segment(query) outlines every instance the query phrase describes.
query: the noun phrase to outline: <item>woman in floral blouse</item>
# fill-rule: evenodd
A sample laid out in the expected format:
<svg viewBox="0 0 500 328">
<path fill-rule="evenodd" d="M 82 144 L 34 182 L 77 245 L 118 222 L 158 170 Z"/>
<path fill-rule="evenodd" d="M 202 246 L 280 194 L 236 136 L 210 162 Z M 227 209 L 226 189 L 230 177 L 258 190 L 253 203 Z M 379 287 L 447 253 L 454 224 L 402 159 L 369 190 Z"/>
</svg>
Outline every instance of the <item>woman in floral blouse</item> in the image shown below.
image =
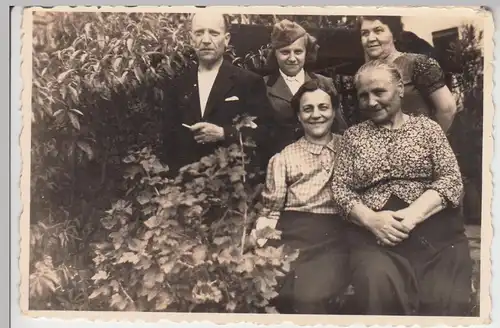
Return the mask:
<svg viewBox="0 0 500 328">
<path fill-rule="evenodd" d="M 354 77 L 360 108 L 369 119 L 346 130 L 342 140 L 331 184 L 334 200 L 340 207 L 344 216 L 352 223 L 349 233 L 349 241 L 351 256 L 352 281 L 359 310 L 362 314 L 379 315 L 435 315 L 458 316 L 467 315 L 470 294 L 472 265 L 463 220 L 457 207 L 463 187 L 460 173 L 455 156 L 440 126 L 424 115 L 409 115 L 402 112 L 401 106 L 404 90 L 402 78 L 396 66 L 376 59 L 363 65 Z"/>
<path fill-rule="evenodd" d="M 396 43 L 404 30 L 399 16 L 364 16 L 359 18 L 359 28 L 361 43 L 365 53 L 366 61 L 379 59 L 394 63 L 402 73 L 405 97 L 402 102 L 402 110 L 406 113 L 424 114 L 438 122 L 442 129 L 447 132 L 451 127 L 457 108 L 455 99 L 445 83 L 443 71 L 437 61 L 423 54 L 401 52 L 396 49 Z"/>
<path fill-rule="evenodd" d="M 299 257 L 292 263 L 290 271 L 280 284 L 279 295 L 273 302 L 280 313 L 311 314 L 327 314 L 336 312 L 335 299 L 344 292 L 349 282 L 347 245 L 345 239 L 345 230 L 348 225 L 339 215 L 338 208 L 334 205 L 329 184 L 337 151 L 341 136 L 331 132 L 331 126 L 337 118 L 335 109 L 339 104 L 338 96 L 330 84 L 320 79 L 312 79 L 303 84 L 292 99 L 292 106 L 304 131 L 304 136 L 297 141 L 285 147 L 282 151 L 271 158 L 268 168 L 265 187 L 262 194 L 264 207 L 256 226 L 256 232 L 268 226 L 275 228 L 282 232 L 280 240 L 270 239 L 267 244 L 277 247 L 283 245 L 292 250 L 299 250 Z"/>
</svg>

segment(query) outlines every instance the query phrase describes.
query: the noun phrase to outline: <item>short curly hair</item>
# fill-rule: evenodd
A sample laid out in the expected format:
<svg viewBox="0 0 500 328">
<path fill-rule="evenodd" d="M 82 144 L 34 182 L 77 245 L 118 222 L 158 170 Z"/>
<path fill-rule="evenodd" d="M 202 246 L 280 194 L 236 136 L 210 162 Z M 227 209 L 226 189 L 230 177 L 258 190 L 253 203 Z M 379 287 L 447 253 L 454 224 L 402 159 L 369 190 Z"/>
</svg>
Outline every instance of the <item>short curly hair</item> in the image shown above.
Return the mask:
<svg viewBox="0 0 500 328">
<path fill-rule="evenodd" d="M 308 68 L 315 64 L 318 56 L 319 46 L 316 38 L 308 33 L 303 36 L 306 42 L 305 47 L 306 45 L 306 56 L 305 61 L 304 68 Z M 269 71 L 277 71 L 279 68 L 275 51 L 279 49 L 277 49 L 271 46 L 266 62 L 266 66 Z"/>
<path fill-rule="evenodd" d="M 361 26 L 364 21 L 373 21 L 378 20 L 382 23 L 388 26 L 392 34 L 393 34 L 394 42 L 397 43 L 401 41 L 402 34 L 404 31 L 404 27 L 401 16 L 358 16 L 356 22 L 356 30 L 358 34 L 358 38 L 361 39 Z"/>
</svg>

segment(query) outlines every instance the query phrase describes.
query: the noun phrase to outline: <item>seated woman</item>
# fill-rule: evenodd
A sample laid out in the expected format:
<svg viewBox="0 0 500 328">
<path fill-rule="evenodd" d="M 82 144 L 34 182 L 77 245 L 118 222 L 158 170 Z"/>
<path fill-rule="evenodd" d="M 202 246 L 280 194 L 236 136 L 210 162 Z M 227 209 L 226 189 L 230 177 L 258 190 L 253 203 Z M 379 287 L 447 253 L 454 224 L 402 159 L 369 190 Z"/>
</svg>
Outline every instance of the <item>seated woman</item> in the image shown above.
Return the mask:
<svg viewBox="0 0 500 328">
<path fill-rule="evenodd" d="M 340 146 L 331 186 L 334 199 L 344 215 L 352 223 L 348 234 L 351 258 L 352 282 L 355 292 L 355 299 L 361 313 L 372 315 L 433 315 L 462 316 L 467 314 L 471 287 L 472 264 L 462 218 L 457 207 L 463 187 L 457 161 L 444 133 L 437 123 L 423 115 L 407 115 L 401 111 L 401 102 L 404 92 L 402 77 L 395 65 L 377 60 L 364 64 L 355 75 L 355 82 L 360 108 L 369 119 L 346 130 Z"/>
<path fill-rule="evenodd" d="M 268 96 L 274 109 L 273 116 L 277 125 L 275 137 L 270 143 L 272 155 L 279 152 L 288 145 L 298 140 L 303 134 L 302 128 L 296 118 L 296 114 L 292 108 L 291 103 L 292 98 L 302 84 L 312 79 L 320 79 L 332 89 L 336 89 L 331 78 L 312 72 L 309 67 L 315 63 L 319 47 L 315 38 L 308 33 L 303 27 L 296 23 L 285 19 L 274 25 L 271 35 L 271 51 L 267 60 L 267 69 L 273 73 L 263 76 L 267 86 Z M 332 127 L 332 133 L 342 133 L 347 127 L 340 106 L 337 118 Z"/>
<path fill-rule="evenodd" d="M 423 54 L 401 52 L 397 50 L 396 45 L 403 33 L 403 28 L 400 16 L 363 16 L 358 18 L 361 43 L 364 50 L 366 60 L 382 60 L 395 64 L 402 73 L 402 78 L 404 86 L 404 96 L 401 107 L 404 113 L 424 114 L 438 122 L 442 129 L 446 132 L 450 129 L 457 111 L 456 101 L 445 83 L 444 73 L 437 61 Z"/>
<path fill-rule="evenodd" d="M 293 314 L 327 314 L 336 311 L 334 303 L 337 297 L 343 293 L 349 283 L 348 258 L 346 243 L 344 239 L 346 223 L 338 214 L 338 210 L 333 203 L 330 182 L 337 150 L 341 136 L 331 132 L 331 126 L 338 117 L 337 112 L 339 104 L 338 96 L 329 84 L 319 79 L 313 79 L 304 83 L 292 99 L 292 106 L 304 131 L 305 135 L 272 157 L 268 167 L 266 184 L 262 194 L 264 208 L 257 222 L 256 231 L 270 226 L 282 232 L 280 240 L 270 240 L 268 243 L 276 247 L 283 245 L 292 250 L 299 250 L 299 257 L 292 263 L 290 271 L 283 280 L 278 291 L 279 295 L 273 302 L 279 312 Z"/>
</svg>

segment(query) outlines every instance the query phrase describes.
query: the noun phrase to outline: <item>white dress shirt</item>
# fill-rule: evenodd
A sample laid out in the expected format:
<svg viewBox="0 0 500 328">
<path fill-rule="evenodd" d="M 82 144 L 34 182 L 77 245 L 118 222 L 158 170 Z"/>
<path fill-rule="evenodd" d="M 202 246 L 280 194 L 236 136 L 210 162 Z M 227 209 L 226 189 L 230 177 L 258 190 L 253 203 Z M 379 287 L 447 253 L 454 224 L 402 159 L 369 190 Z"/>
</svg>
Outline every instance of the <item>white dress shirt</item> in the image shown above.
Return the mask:
<svg viewBox="0 0 500 328">
<path fill-rule="evenodd" d="M 292 77 L 287 75 L 280 70 L 280 74 L 281 74 L 286 83 L 293 95 L 297 92 L 300 87 L 305 81 L 305 72 L 303 68 L 296 76 Z"/>
<path fill-rule="evenodd" d="M 199 96 L 200 100 L 201 116 L 203 117 L 208 99 L 214 83 L 222 63 L 215 67 L 210 70 L 201 70 L 203 71 L 198 70 L 198 84 Z"/>
</svg>

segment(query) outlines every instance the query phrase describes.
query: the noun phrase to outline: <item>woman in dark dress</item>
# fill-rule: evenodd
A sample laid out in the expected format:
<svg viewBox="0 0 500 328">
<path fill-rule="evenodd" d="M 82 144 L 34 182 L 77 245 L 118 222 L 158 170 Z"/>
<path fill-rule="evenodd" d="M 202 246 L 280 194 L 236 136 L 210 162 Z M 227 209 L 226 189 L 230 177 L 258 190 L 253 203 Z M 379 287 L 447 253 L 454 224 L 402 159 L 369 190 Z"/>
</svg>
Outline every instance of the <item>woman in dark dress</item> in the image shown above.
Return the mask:
<svg viewBox="0 0 500 328">
<path fill-rule="evenodd" d="M 446 133 L 450 129 L 457 110 L 455 99 L 445 83 L 444 73 L 437 61 L 423 54 L 401 52 L 396 49 L 396 42 L 403 32 L 403 27 L 399 16 L 363 16 L 358 19 L 361 43 L 365 53 L 366 61 L 378 59 L 393 63 L 398 67 L 402 74 L 405 95 L 402 101 L 402 109 L 404 113 L 424 114 L 437 122 Z"/>
<path fill-rule="evenodd" d="M 334 200 L 340 207 L 347 220 L 352 222 L 349 235 L 352 276 L 356 303 L 361 314 L 380 315 L 430 315 L 465 316 L 468 312 L 471 289 L 472 264 L 463 221 L 458 208 L 463 185 L 456 158 L 442 129 L 432 120 L 421 114 L 405 114 L 402 110 L 402 100 L 405 95 L 402 77 L 395 65 L 384 61 L 374 60 L 363 65 L 354 77 L 360 108 L 369 119 L 347 129 L 342 138 L 331 184 Z"/>
<path fill-rule="evenodd" d="M 273 115 L 277 124 L 272 153 L 277 153 L 303 136 L 303 131 L 294 111 L 291 106 L 291 99 L 303 83 L 313 79 L 319 79 L 333 90 L 335 90 L 334 84 L 331 78 L 312 72 L 308 66 L 316 61 L 318 46 L 315 38 L 308 33 L 303 27 L 296 23 L 285 19 L 274 25 L 271 37 L 271 51 L 267 63 L 268 68 L 272 73 L 264 77 L 267 87 L 268 95 L 274 109 Z M 341 133 L 348 127 L 343 116 L 341 106 L 336 109 L 336 120 L 332 127 L 332 133 Z"/>
</svg>

